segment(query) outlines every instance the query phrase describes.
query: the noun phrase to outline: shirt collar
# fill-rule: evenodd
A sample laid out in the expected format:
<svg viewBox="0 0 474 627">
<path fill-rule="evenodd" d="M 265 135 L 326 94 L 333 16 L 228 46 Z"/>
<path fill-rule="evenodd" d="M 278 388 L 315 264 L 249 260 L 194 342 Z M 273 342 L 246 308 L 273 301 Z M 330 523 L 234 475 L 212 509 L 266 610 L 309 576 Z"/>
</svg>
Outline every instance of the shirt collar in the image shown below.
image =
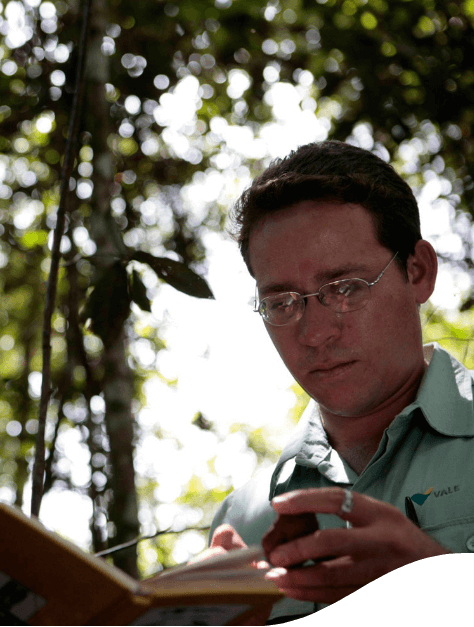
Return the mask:
<svg viewBox="0 0 474 627">
<path fill-rule="evenodd" d="M 437 344 L 433 343 L 424 347 L 424 356 L 429 365 L 423 378 L 416 400 L 402 411 L 400 416 L 406 416 L 412 413 L 416 408 L 420 408 L 428 424 L 442 435 L 455 437 L 474 436 L 474 409 L 471 374 L 463 365 Z M 272 477 L 271 486 L 271 495 L 277 483 L 284 464 L 289 460 L 296 457 L 299 464 L 314 466 L 325 462 L 330 468 L 332 447 L 328 443 L 327 436 L 322 426 L 317 403 L 310 401 L 289 441 L 283 450 Z M 347 468 L 336 468 L 333 472 L 346 474 Z"/>
<path fill-rule="evenodd" d="M 311 433 L 313 429 L 320 433 L 324 434 L 324 439 L 327 443 L 327 437 L 322 426 L 319 416 L 319 409 L 317 404 L 311 399 L 299 421 L 297 426 L 283 450 L 271 479 L 270 492 L 270 499 L 272 498 L 283 467 L 287 461 L 297 456 L 299 452 L 304 446 L 306 442 L 311 442 L 313 438 Z M 318 451 L 320 448 L 315 441 L 313 446 L 317 446 Z"/>
<path fill-rule="evenodd" d="M 435 342 L 424 347 L 425 360 L 430 364 L 426 371 L 415 401 L 402 411 L 402 415 L 409 415 L 416 407 L 420 408 L 428 424 L 442 435 L 458 437 L 474 436 L 474 408 L 472 387 L 473 383 L 471 373 L 459 362 Z"/>
</svg>

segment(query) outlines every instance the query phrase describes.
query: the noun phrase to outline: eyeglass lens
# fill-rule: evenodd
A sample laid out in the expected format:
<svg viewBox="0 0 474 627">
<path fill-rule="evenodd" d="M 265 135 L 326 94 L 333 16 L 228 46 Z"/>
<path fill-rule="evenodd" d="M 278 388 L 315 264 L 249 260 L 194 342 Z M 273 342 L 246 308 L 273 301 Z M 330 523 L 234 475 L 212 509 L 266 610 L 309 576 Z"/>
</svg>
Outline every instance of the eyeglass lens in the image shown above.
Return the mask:
<svg viewBox="0 0 474 627">
<path fill-rule="evenodd" d="M 361 279 L 348 279 L 325 285 L 316 295 L 321 303 L 337 312 L 353 311 L 364 306 L 369 296 L 369 285 Z M 260 313 L 267 322 L 277 326 L 281 326 L 300 319 L 304 311 L 306 298 L 296 293 L 285 293 L 264 299 L 260 306 Z"/>
</svg>

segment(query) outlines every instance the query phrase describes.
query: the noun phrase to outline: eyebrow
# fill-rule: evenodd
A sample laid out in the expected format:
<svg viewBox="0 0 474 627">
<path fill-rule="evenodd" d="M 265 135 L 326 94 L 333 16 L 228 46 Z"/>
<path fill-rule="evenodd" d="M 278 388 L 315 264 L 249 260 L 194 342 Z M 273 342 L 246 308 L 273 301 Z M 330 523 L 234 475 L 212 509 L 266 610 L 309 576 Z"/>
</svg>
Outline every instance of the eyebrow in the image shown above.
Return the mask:
<svg viewBox="0 0 474 627">
<path fill-rule="evenodd" d="M 315 274 L 313 278 L 320 287 L 330 282 L 335 281 L 342 277 L 346 276 L 348 278 L 359 278 L 355 273 L 364 272 L 369 272 L 371 269 L 365 264 L 350 264 L 348 265 L 339 267 L 328 271 Z M 263 286 L 259 291 L 260 295 L 266 295 L 287 292 L 291 292 L 304 293 L 295 287 L 294 283 L 284 282 L 279 283 L 275 282 Z"/>
</svg>

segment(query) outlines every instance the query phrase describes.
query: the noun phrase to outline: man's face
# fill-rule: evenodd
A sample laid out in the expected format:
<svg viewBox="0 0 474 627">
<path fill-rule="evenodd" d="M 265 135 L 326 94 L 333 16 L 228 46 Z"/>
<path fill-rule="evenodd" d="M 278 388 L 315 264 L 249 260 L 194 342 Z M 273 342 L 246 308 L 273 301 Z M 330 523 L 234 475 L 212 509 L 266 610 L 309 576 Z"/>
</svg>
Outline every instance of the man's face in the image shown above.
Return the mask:
<svg viewBox="0 0 474 627">
<path fill-rule="evenodd" d="M 363 416 L 386 407 L 423 367 L 422 346 L 418 304 L 427 298 L 409 272 L 408 281 L 394 261 L 378 283 L 372 287 L 368 303 L 361 309 L 340 314 L 322 305 L 315 296 L 307 299 L 303 318 L 282 328 L 266 324 L 267 330 L 285 364 L 298 382 L 326 411 L 339 416 Z M 291 291 L 303 294 L 313 294 L 326 283 L 345 278 L 360 278 L 372 283 L 394 255 L 378 242 L 371 215 L 360 205 L 305 201 L 267 217 L 256 225 L 250 236 L 250 258 L 259 290 L 260 300 L 272 294 Z"/>
</svg>

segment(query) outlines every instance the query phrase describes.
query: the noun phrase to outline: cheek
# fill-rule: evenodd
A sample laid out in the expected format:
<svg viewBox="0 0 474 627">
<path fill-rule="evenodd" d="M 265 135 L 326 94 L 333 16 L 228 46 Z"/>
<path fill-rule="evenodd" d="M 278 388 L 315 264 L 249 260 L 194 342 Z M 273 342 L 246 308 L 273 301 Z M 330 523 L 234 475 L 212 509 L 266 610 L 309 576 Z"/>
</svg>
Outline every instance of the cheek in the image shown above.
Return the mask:
<svg viewBox="0 0 474 627">
<path fill-rule="evenodd" d="M 380 318 L 380 332 L 384 333 L 393 343 L 402 340 L 411 341 L 418 337 L 421 326 L 420 321 L 419 311 L 414 302 L 407 299 L 398 299 L 400 300 L 392 299 L 385 311 L 385 316 Z"/>
<path fill-rule="evenodd" d="M 421 343 L 421 328 L 418 310 L 410 303 L 404 302 L 400 299 L 389 298 L 386 305 L 371 313 L 370 317 L 361 319 L 361 324 L 358 331 L 353 333 L 351 337 L 355 341 L 370 354 L 373 364 L 377 364 L 379 369 L 387 374 L 395 368 L 397 371 L 406 367 L 415 346 Z"/>
</svg>

